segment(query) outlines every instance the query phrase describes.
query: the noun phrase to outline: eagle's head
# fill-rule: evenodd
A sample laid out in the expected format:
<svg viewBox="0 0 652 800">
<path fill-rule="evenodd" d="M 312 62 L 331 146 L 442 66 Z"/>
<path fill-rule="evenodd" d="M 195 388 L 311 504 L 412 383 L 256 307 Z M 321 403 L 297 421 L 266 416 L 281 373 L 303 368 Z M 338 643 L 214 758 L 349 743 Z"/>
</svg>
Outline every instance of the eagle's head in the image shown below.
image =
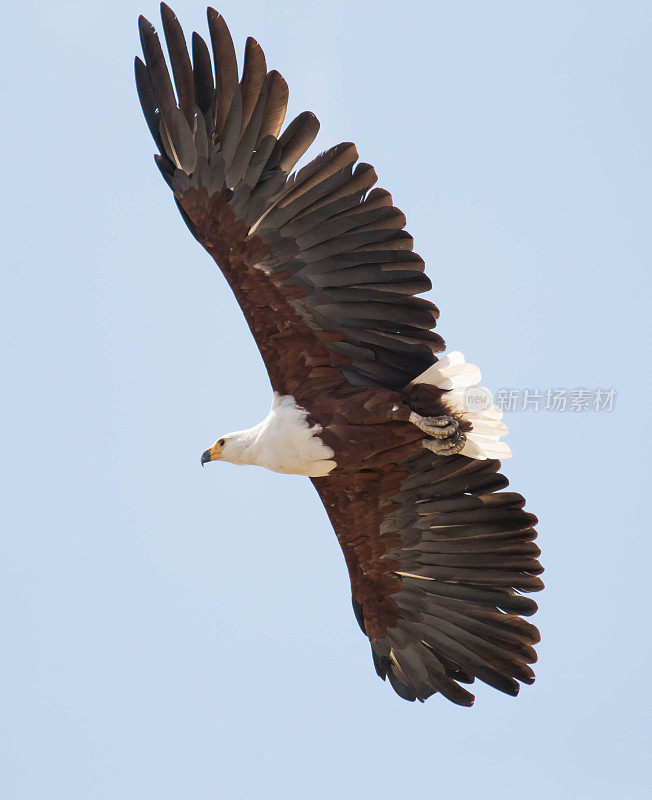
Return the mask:
<svg viewBox="0 0 652 800">
<path fill-rule="evenodd" d="M 216 440 L 212 446 L 201 455 L 201 465 L 211 461 L 224 461 L 239 465 L 246 465 L 256 463 L 254 457 L 252 461 L 252 446 L 255 442 L 257 427 L 250 429 L 229 433 Z"/>
<path fill-rule="evenodd" d="M 203 452 L 201 458 L 201 464 L 202 466 L 211 461 L 221 460 L 226 446 L 226 437 L 224 437 L 219 439 L 208 449 Z"/>
</svg>

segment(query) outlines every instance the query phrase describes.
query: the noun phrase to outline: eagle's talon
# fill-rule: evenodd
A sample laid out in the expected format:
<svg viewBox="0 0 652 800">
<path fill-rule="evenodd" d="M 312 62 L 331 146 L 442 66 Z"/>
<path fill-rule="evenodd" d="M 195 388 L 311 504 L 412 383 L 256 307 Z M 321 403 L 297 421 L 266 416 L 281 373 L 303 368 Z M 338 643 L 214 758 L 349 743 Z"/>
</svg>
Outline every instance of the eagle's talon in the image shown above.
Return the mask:
<svg viewBox="0 0 652 800">
<path fill-rule="evenodd" d="M 458 420 L 449 415 L 434 417 L 424 417 L 412 411 L 409 421 L 430 437 L 423 440 L 423 446 L 435 453 L 443 456 L 456 454 L 462 451 L 467 438 L 459 429 Z"/>
<path fill-rule="evenodd" d="M 459 423 L 454 417 L 447 415 L 436 417 L 423 417 L 413 412 L 410 414 L 410 421 L 425 433 L 437 439 L 446 439 L 452 437 L 458 429 Z"/>
<path fill-rule="evenodd" d="M 443 456 L 448 456 L 455 455 L 461 452 L 466 442 L 466 435 L 458 430 L 450 437 L 444 439 L 438 438 L 425 439 L 421 441 L 425 448 L 438 455 Z"/>
<path fill-rule="evenodd" d="M 438 439 L 446 439 L 453 436 L 458 429 L 458 421 L 452 418 L 443 418 L 446 419 L 450 419 L 449 423 L 441 426 L 437 425 L 433 427 L 429 427 L 423 431 L 427 433 L 431 436 Z M 430 418 L 436 421 L 442 418 Z M 429 422 L 429 418 L 426 418 L 425 422 Z"/>
</svg>

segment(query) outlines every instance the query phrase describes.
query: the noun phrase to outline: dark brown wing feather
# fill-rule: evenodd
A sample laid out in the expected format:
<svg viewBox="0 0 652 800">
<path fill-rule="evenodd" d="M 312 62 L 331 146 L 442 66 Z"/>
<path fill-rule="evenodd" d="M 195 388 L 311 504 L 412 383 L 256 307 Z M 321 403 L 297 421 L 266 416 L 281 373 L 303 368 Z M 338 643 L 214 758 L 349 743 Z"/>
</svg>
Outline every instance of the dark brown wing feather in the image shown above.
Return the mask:
<svg viewBox="0 0 652 800">
<path fill-rule="evenodd" d="M 476 461 L 460 456 L 441 458 L 427 451 L 397 464 L 356 474 L 340 473 L 313 479 L 343 549 L 351 581 L 353 605 L 360 626 L 370 639 L 374 663 L 381 678 L 387 677 L 401 698 L 424 700 L 437 690 L 457 704 L 471 705 L 475 697 L 460 685 L 478 679 L 508 694 L 517 695 L 519 682 L 532 683 L 535 677 L 529 665 L 537 660 L 532 645 L 539 641 L 538 630 L 519 616 L 533 614 L 537 605 L 520 593 L 541 590 L 539 550 L 534 542 L 536 518 L 523 510 L 524 499 L 518 494 L 501 490 L 508 485 L 496 461 Z"/>
<path fill-rule="evenodd" d="M 219 193 L 208 196 L 205 188 L 195 189 L 191 187 L 185 191 L 180 203 L 181 211 L 188 216 L 192 230 L 217 261 L 239 303 L 265 363 L 273 386 L 278 393 L 293 395 L 301 404 L 308 405 L 315 396 L 343 385 L 346 381 L 340 369 L 331 365 L 337 361 L 337 356 L 328 346 L 333 342 L 340 339 L 341 335 L 309 327 L 292 303 L 293 289 L 272 279 L 261 279 L 260 269 L 252 265 L 259 262 L 270 249 L 258 236 L 245 238 L 246 224 L 236 220 L 232 209 Z"/>
<path fill-rule="evenodd" d="M 404 231 L 405 219 L 386 191 L 372 188 L 377 178 L 372 166 L 359 163 L 355 145 L 346 142 L 325 152 L 294 174 L 288 174 L 315 138 L 319 125 L 313 114 L 302 113 L 281 134 L 288 98 L 287 84 L 275 70 L 268 73 L 262 48 L 251 38 L 247 43 L 242 80 L 238 81 L 236 56 L 225 20 L 211 8 L 208 12 L 215 79 L 211 72 L 209 47 L 194 33 L 192 64 L 180 26 L 171 10 L 163 4 L 162 15 L 177 95 L 173 88 L 157 34 L 149 22 L 141 18 L 140 31 L 146 63 L 136 61 L 137 85 L 145 116 L 159 151 L 158 166 L 174 193 L 188 225 L 230 279 L 266 363 L 274 388 L 280 391 L 294 376 L 283 372 L 280 344 L 262 340 L 263 336 L 283 334 L 283 347 L 294 352 L 288 367 L 294 371 L 296 358 L 338 370 L 344 383 L 399 389 L 436 361 L 434 353 L 443 349 L 443 339 L 432 332 L 438 313 L 433 303 L 414 296 L 431 288 L 421 258 L 413 252 L 412 238 Z M 252 307 L 265 297 L 266 311 Z M 260 313 L 270 320 L 251 324 Z M 240 281 L 240 272 L 247 272 L 247 281 Z"/>
</svg>

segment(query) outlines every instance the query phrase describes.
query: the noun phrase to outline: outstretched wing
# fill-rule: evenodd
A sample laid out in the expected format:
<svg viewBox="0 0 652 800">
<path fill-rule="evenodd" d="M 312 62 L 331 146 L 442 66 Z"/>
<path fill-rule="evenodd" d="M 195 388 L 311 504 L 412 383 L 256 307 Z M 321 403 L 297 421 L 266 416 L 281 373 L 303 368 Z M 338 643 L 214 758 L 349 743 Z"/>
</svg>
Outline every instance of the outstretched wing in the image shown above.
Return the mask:
<svg viewBox="0 0 652 800">
<path fill-rule="evenodd" d="M 375 668 L 381 678 L 388 677 L 395 691 L 406 700 L 424 700 L 437 691 L 459 705 L 471 705 L 475 697 L 460 685 L 479 679 L 508 694 L 517 695 L 520 681 L 531 684 L 535 676 L 529 665 L 537 660 L 532 645 L 539 641 L 538 630 L 518 615 L 532 615 L 538 606 L 520 593 L 543 589 L 534 528 L 536 517 L 524 511 L 522 495 L 503 491 L 509 481 L 498 472 L 500 461 L 477 461 L 463 456 L 441 457 L 425 452 L 395 465 L 351 475 L 335 474 L 313 480 L 342 546 L 351 579 L 353 607 L 361 629 L 369 636 Z"/>
<path fill-rule="evenodd" d="M 434 353 L 443 349 L 443 339 L 431 331 L 438 315 L 435 305 L 415 295 L 432 288 L 421 258 L 412 251 L 413 239 L 404 229 L 405 219 L 386 190 L 372 189 L 377 179 L 372 166 L 359 162 L 354 144 L 343 143 L 325 152 L 296 173 L 290 174 L 317 134 L 319 124 L 313 113 L 303 112 L 281 132 L 288 98 L 287 85 L 277 71 L 267 71 L 263 50 L 249 37 L 240 81 L 233 43 L 223 18 L 209 7 L 208 16 L 213 64 L 207 43 L 194 32 L 191 61 L 180 25 L 171 10 L 162 3 L 162 19 L 176 91 L 176 96 L 157 34 L 151 24 L 141 16 L 139 24 L 145 62 L 136 59 L 136 82 L 145 118 L 161 155 L 155 157 L 190 229 L 218 263 L 236 295 L 263 356 L 275 390 L 302 398 L 307 378 L 323 385 L 348 382 L 354 385 L 400 389 L 436 361 Z"/>
</svg>

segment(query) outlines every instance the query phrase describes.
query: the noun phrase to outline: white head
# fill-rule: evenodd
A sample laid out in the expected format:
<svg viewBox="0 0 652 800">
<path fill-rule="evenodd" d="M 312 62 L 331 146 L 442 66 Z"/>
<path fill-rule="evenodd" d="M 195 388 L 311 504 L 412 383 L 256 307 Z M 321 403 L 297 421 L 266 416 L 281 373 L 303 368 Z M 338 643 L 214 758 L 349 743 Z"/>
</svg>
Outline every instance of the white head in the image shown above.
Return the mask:
<svg viewBox="0 0 652 800">
<path fill-rule="evenodd" d="M 201 462 L 202 466 L 211 461 L 226 461 L 235 464 L 244 465 L 253 463 L 250 457 L 250 452 L 255 436 L 251 436 L 251 430 L 233 432 L 221 437 L 207 450 L 201 455 Z"/>
</svg>

